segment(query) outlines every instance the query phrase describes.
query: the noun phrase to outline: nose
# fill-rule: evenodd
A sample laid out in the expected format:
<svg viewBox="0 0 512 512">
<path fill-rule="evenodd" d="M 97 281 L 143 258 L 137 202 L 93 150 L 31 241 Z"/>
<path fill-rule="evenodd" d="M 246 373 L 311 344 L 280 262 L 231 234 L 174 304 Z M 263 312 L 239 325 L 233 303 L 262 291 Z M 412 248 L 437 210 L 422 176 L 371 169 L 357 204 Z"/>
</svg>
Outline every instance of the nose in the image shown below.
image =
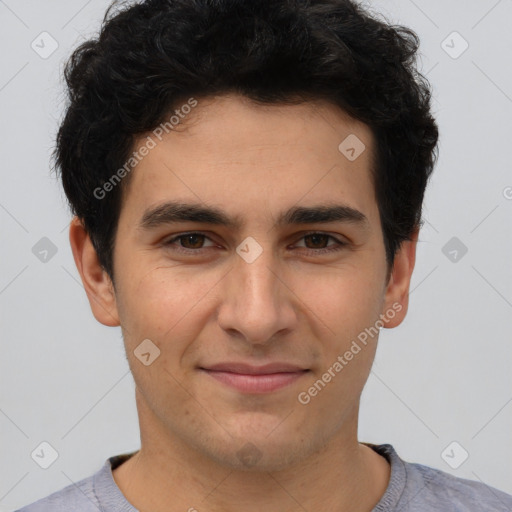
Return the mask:
<svg viewBox="0 0 512 512">
<path fill-rule="evenodd" d="M 290 332 L 297 326 L 297 313 L 292 301 L 294 296 L 283 265 L 275 258 L 271 249 L 266 248 L 252 263 L 235 253 L 234 265 L 222 281 L 222 296 L 218 312 L 218 320 L 220 327 L 232 336 L 236 336 L 253 345 L 267 345 L 271 340 Z"/>
</svg>

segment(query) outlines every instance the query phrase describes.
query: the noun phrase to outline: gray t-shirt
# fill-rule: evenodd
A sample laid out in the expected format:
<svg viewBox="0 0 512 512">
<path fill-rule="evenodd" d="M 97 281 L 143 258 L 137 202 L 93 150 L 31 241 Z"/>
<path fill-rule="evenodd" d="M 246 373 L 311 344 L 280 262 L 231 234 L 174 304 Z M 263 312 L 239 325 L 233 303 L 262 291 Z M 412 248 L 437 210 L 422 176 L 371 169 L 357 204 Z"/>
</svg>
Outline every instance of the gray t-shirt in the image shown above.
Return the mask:
<svg viewBox="0 0 512 512">
<path fill-rule="evenodd" d="M 439 470 L 420 464 L 403 461 L 390 444 L 375 445 L 370 443 L 364 443 L 389 460 L 391 468 L 390 480 L 385 493 L 372 512 L 424 512 L 428 511 L 457 512 L 512 512 L 512 496 L 480 482 L 459 478 Z M 97 473 L 50 495 L 15 512 L 138 512 L 127 500 L 113 480 L 112 470 L 127 460 L 133 453 L 110 457 Z"/>
</svg>

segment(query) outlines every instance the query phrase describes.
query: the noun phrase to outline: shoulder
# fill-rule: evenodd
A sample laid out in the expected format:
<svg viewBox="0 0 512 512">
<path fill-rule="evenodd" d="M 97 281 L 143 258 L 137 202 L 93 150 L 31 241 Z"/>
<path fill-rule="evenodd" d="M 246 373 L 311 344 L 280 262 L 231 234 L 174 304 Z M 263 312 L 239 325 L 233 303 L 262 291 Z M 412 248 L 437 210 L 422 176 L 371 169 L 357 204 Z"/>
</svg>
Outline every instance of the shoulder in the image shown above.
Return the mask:
<svg viewBox="0 0 512 512">
<path fill-rule="evenodd" d="M 125 499 L 112 477 L 112 470 L 132 456 L 134 453 L 124 454 L 111 457 L 105 461 L 102 468 L 92 475 L 68 486 L 14 512 L 95 512 L 106 510 L 105 506 L 110 510 L 131 512 L 135 510 Z"/>
<path fill-rule="evenodd" d="M 94 491 L 94 475 L 70 485 L 18 510 L 17 512 L 66 512 L 73 510 L 83 512 L 97 512 L 101 509 Z"/>
<path fill-rule="evenodd" d="M 482 482 L 458 477 L 438 469 L 418 463 L 413 463 L 402 460 L 390 444 L 383 445 L 369 445 L 376 451 L 387 459 L 391 466 L 391 478 L 386 494 L 374 511 L 379 512 L 386 510 L 399 510 L 403 512 L 421 512 L 433 510 L 441 510 L 445 512 L 472 512 L 485 510 L 487 512 L 512 512 L 512 496 Z"/>
<path fill-rule="evenodd" d="M 437 469 L 414 463 L 406 463 L 408 474 L 415 473 L 420 477 L 423 487 L 417 489 L 418 499 L 428 505 L 439 507 L 446 511 L 460 512 L 479 511 L 484 510 L 488 512 L 512 512 L 512 496 L 482 482 L 458 477 Z"/>
</svg>

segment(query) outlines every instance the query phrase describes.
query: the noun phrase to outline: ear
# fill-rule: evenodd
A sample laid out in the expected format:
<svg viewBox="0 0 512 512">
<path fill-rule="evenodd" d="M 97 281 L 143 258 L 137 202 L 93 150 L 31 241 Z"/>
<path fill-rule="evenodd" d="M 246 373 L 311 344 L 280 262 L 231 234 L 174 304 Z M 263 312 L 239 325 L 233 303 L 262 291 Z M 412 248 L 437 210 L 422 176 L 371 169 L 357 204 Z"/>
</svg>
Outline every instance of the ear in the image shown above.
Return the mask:
<svg viewBox="0 0 512 512">
<path fill-rule="evenodd" d="M 407 313 L 408 308 L 409 290 L 412 273 L 415 265 L 416 250 L 419 232 L 419 226 L 413 233 L 410 240 L 403 241 L 396 254 L 391 274 L 388 282 L 386 286 L 386 291 L 384 301 L 384 307 L 381 317 L 386 328 L 392 328 L 401 324 Z"/>
<path fill-rule="evenodd" d="M 80 219 L 74 217 L 70 225 L 69 238 L 76 266 L 78 270 L 94 316 L 99 322 L 107 326 L 120 326 L 113 284 L 110 278 L 99 262 L 98 257 L 91 240 Z"/>
</svg>

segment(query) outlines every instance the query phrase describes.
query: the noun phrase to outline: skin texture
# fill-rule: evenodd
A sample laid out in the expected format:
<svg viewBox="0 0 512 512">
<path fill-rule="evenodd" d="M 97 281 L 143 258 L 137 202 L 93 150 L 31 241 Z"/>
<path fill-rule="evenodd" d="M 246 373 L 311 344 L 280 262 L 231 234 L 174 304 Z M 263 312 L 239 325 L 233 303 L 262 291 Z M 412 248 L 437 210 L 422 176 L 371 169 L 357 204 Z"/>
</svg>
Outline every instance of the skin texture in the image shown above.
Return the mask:
<svg viewBox="0 0 512 512">
<path fill-rule="evenodd" d="M 235 511 L 357 510 L 370 511 L 384 494 L 390 474 L 388 462 L 356 439 L 360 396 L 373 363 L 378 336 L 374 336 L 306 406 L 298 402 L 298 394 L 309 389 L 365 329 L 374 325 L 381 315 L 394 308 L 393 319 L 385 318 L 385 328 L 397 327 L 406 315 L 410 280 L 414 266 L 417 234 L 402 244 L 388 281 L 383 237 L 370 172 L 374 141 L 370 129 L 331 105 L 319 102 L 290 106 L 259 106 L 238 95 L 202 99 L 177 130 L 166 134 L 133 171 L 124 193 L 113 258 L 115 287 L 100 266 L 90 240 L 77 218 L 71 225 L 70 237 L 73 253 L 96 319 L 106 325 L 122 327 L 127 355 L 134 378 L 141 433 L 141 451 L 114 471 L 115 481 L 129 501 L 141 511 Z M 258 366 L 275 361 L 292 363 L 309 370 L 288 386 L 266 394 L 243 393 L 225 385 L 198 368 L 226 361 L 241 361 Z M 160 225 L 147 230 L 140 227 L 145 210 L 176 199 L 217 207 L 242 221 L 239 229 L 193 222 Z M 277 214 L 293 206 L 314 206 L 341 202 L 365 214 L 369 224 L 341 222 L 276 226 Z M 355 134 L 367 147 L 355 161 L 349 161 L 337 148 L 349 134 Z M 147 338 L 159 348 L 161 355 L 146 367 L 133 352 Z M 248 237 L 253 237 L 263 249 L 258 258 L 249 264 L 235 250 Z M 304 236 L 311 231 L 328 234 L 347 244 L 341 250 L 322 254 L 320 249 L 337 245 L 333 239 L 323 237 L 316 241 Z M 191 242 L 183 239 L 164 245 L 174 236 L 193 231 L 206 235 Z M 251 464 L 239 454 L 249 450 L 256 456 Z M 187 254 L 178 252 L 177 247 L 190 249 Z"/>
</svg>

